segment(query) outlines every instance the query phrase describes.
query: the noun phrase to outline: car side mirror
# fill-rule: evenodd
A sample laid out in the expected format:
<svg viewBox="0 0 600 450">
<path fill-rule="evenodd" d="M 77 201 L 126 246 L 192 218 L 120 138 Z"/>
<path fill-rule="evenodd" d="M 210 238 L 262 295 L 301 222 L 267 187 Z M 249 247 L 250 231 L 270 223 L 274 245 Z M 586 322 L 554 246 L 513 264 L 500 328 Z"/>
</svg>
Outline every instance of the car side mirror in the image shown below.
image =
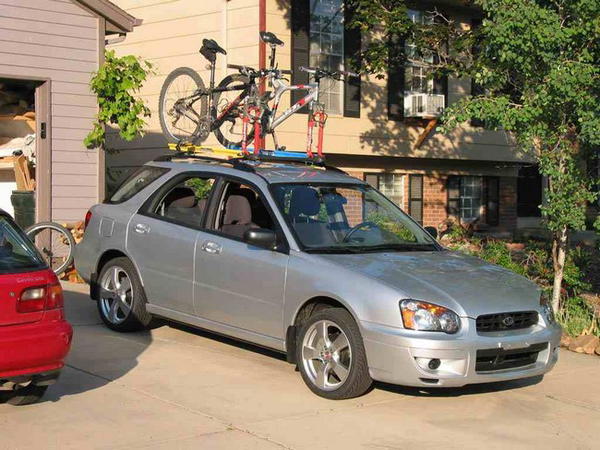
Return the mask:
<svg viewBox="0 0 600 450">
<path fill-rule="evenodd" d="M 431 226 L 428 226 L 424 227 L 425 230 L 426 231 L 435 239 L 439 238 L 438 237 L 438 232 L 436 227 Z"/>
<path fill-rule="evenodd" d="M 254 228 L 246 231 L 244 234 L 243 238 L 245 242 L 251 245 L 267 249 L 272 250 L 276 247 L 277 241 L 277 237 L 275 232 L 269 229 L 261 228 Z"/>
</svg>

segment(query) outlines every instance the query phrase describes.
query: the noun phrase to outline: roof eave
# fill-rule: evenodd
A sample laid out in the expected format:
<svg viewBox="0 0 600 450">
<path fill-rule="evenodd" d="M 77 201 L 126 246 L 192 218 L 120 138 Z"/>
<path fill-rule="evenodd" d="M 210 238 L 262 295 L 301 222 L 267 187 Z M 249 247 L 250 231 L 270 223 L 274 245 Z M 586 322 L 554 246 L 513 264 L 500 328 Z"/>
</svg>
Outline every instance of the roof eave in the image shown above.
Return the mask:
<svg viewBox="0 0 600 450">
<path fill-rule="evenodd" d="M 106 19 L 106 25 L 105 30 L 106 34 L 123 33 L 132 32 L 134 27 L 141 25 L 142 20 L 134 17 L 109 1 L 105 0 L 75 0 L 93 12 Z"/>
</svg>

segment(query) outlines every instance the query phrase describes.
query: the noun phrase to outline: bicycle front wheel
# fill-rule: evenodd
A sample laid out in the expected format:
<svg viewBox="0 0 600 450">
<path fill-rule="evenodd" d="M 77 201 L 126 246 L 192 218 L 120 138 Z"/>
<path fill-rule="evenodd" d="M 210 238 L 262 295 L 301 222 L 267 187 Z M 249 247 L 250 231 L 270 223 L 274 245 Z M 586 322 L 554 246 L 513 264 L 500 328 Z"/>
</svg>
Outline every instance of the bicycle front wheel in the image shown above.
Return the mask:
<svg viewBox="0 0 600 450">
<path fill-rule="evenodd" d="M 243 89 L 219 92 L 215 95 L 216 115 L 214 119 L 215 127 L 214 132 L 215 136 L 220 143 L 227 148 L 236 147 L 241 147 L 243 138 L 243 122 L 240 115 L 244 108 L 247 97 Z M 241 74 L 233 74 L 227 76 L 219 83 L 218 88 L 228 88 L 236 86 L 243 87 L 249 83 L 248 77 Z M 247 143 L 250 144 L 255 134 L 253 129 L 249 124 L 247 132 Z"/>
<path fill-rule="evenodd" d="M 73 254 L 75 245 L 75 241 L 71 232 L 59 224 L 52 222 L 40 222 L 29 227 L 24 231 L 37 248 L 56 275 L 61 275 L 70 266 L 73 261 Z"/>
<path fill-rule="evenodd" d="M 206 138 L 210 130 L 207 119 L 207 95 L 198 95 L 198 91 L 206 90 L 203 81 L 196 71 L 187 67 L 181 67 L 176 69 L 168 75 L 162 87 L 159 99 L 159 115 L 161 127 L 168 140 L 172 142 L 179 142 L 202 143 Z"/>
</svg>

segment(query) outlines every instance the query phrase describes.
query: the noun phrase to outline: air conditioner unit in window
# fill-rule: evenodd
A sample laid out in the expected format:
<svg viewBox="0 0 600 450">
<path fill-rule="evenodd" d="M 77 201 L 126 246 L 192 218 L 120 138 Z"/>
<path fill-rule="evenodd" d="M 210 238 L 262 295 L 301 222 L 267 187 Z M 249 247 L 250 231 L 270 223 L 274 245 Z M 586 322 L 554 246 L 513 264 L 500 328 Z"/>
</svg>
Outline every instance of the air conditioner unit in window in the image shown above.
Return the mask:
<svg viewBox="0 0 600 450">
<path fill-rule="evenodd" d="M 445 108 L 445 96 L 438 94 L 428 94 L 418 93 L 416 94 L 409 94 L 405 95 L 404 100 L 405 117 L 439 117 Z"/>
</svg>

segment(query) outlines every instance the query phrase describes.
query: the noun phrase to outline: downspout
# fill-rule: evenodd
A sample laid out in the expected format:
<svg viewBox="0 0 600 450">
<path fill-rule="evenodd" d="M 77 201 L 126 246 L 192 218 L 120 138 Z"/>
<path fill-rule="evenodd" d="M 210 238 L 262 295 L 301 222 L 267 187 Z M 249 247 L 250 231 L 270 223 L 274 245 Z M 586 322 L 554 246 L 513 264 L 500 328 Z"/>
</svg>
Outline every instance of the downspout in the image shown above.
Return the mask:
<svg viewBox="0 0 600 450">
<path fill-rule="evenodd" d="M 259 0 L 259 31 L 266 31 L 266 0 Z M 266 45 L 263 41 L 259 39 L 259 69 L 266 69 Z M 263 78 L 260 83 L 260 92 L 263 93 L 265 92 L 265 81 Z"/>
</svg>

